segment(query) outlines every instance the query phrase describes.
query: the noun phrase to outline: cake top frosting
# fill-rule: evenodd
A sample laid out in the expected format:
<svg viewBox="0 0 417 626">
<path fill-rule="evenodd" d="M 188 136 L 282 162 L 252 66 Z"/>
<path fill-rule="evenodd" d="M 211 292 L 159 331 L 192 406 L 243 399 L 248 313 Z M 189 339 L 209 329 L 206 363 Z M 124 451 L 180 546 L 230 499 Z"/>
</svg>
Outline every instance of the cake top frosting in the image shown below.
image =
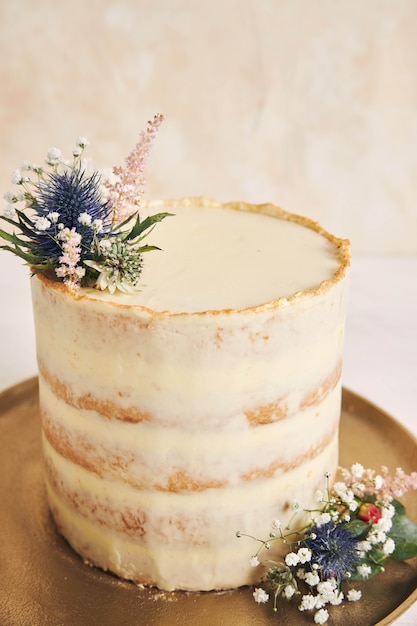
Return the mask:
<svg viewBox="0 0 417 626">
<path fill-rule="evenodd" d="M 337 280 L 349 261 L 348 242 L 334 237 L 310 220 L 291 214 L 271 205 L 258 206 L 240 203 L 221 204 L 206 198 L 193 198 L 175 201 L 149 203 L 145 209 L 169 211 L 175 215 L 158 225 L 157 243 L 163 252 L 147 256 L 141 276 L 143 290 L 133 295 L 88 289 L 83 289 L 83 295 L 120 304 L 144 306 L 154 311 L 187 312 L 251 308 L 281 299 L 289 299 L 302 292 L 323 288 L 329 281 Z"/>
</svg>

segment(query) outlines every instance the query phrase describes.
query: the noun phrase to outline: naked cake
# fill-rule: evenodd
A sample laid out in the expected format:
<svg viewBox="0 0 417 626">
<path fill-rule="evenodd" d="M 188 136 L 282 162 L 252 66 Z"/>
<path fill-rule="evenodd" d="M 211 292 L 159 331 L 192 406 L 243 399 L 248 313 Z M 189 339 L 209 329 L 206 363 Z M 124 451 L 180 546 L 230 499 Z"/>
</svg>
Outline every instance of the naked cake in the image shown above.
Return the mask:
<svg viewBox="0 0 417 626">
<path fill-rule="evenodd" d="M 236 539 L 235 532 L 243 527 L 267 533 L 276 517 L 284 524 L 293 516 L 292 501 L 300 501 L 306 509 L 317 507 L 313 496 L 322 483 L 324 472 L 334 471 L 338 462 L 338 429 L 341 405 L 341 377 L 349 250 L 348 242 L 332 236 L 315 223 L 271 205 L 223 204 L 204 198 L 144 204 L 143 211 L 164 211 L 175 215 L 158 225 L 157 245 L 163 250 L 148 256 L 141 275 L 142 291 L 127 293 L 83 287 L 77 291 L 41 272 L 31 278 L 35 319 L 46 483 L 49 505 L 59 530 L 85 561 L 138 583 L 165 589 L 204 590 L 232 588 L 255 582 L 260 573 L 249 565 L 250 546 Z"/>
</svg>

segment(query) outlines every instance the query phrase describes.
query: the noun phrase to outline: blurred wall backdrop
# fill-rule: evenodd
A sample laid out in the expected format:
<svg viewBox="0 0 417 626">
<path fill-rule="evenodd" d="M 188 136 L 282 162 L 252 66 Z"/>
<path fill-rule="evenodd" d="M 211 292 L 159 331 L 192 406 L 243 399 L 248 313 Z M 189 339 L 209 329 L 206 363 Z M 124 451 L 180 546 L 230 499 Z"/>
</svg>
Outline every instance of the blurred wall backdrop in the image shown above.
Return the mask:
<svg viewBox="0 0 417 626">
<path fill-rule="evenodd" d="M 121 163 L 154 113 L 163 112 L 168 117 L 160 131 L 148 165 L 147 197 L 211 196 L 220 200 L 272 201 L 289 210 L 315 218 L 337 235 L 351 238 L 354 254 L 417 254 L 417 0 L 116 0 L 0 0 L 0 191 L 11 189 L 10 174 L 25 160 L 42 161 L 48 148 L 55 145 L 68 155 L 79 134 L 90 138 L 88 153 L 100 167 Z"/>
</svg>

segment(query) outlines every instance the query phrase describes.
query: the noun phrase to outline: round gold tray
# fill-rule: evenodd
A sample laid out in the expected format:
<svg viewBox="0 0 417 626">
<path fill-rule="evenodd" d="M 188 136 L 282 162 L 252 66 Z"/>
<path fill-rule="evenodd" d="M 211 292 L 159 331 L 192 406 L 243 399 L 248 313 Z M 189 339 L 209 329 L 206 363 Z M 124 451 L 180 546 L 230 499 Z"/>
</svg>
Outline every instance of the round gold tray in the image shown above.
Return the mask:
<svg viewBox="0 0 417 626">
<path fill-rule="evenodd" d="M 196 593 L 176 592 L 171 593 L 138 587 L 95 568 L 86 566 L 57 532 L 48 511 L 42 475 L 37 379 L 31 379 L 0 393 L 0 503 L 0 625 L 5 626 L 194 626 L 269 626 L 297 626 L 313 623 L 312 616 L 298 611 L 295 602 L 280 601 L 277 613 L 273 613 L 271 604 L 257 605 L 252 598 L 252 589 L 244 588 L 232 591 Z M 355 461 L 376 469 L 385 463 L 391 470 L 400 465 L 407 473 L 416 470 L 417 441 L 388 414 L 344 388 L 340 440 L 342 465 L 349 466 Z M 330 608 L 332 626 L 379 626 L 391 624 L 417 599 L 417 558 L 406 562 L 389 562 L 385 573 L 359 585 L 363 593 L 361 601 Z M 414 493 L 404 498 L 409 517 L 417 522 L 417 499 Z"/>
</svg>

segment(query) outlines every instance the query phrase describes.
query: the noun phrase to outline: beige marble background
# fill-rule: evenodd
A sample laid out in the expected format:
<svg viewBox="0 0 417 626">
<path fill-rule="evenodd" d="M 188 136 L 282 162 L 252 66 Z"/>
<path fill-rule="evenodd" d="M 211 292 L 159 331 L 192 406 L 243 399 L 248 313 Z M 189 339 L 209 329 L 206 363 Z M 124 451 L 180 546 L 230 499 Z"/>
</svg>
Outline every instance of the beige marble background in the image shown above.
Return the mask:
<svg viewBox="0 0 417 626">
<path fill-rule="evenodd" d="M 273 201 L 289 210 L 311 216 L 339 235 L 351 238 L 355 254 L 417 254 L 417 0 L 117 0 L 0 0 L 0 190 L 10 190 L 10 173 L 26 159 L 39 162 L 52 144 L 69 153 L 79 134 L 90 138 L 89 154 L 101 166 L 121 163 L 150 117 L 158 111 L 167 115 L 149 162 L 147 197 L 168 197 L 204 194 L 223 200 Z"/>
</svg>

